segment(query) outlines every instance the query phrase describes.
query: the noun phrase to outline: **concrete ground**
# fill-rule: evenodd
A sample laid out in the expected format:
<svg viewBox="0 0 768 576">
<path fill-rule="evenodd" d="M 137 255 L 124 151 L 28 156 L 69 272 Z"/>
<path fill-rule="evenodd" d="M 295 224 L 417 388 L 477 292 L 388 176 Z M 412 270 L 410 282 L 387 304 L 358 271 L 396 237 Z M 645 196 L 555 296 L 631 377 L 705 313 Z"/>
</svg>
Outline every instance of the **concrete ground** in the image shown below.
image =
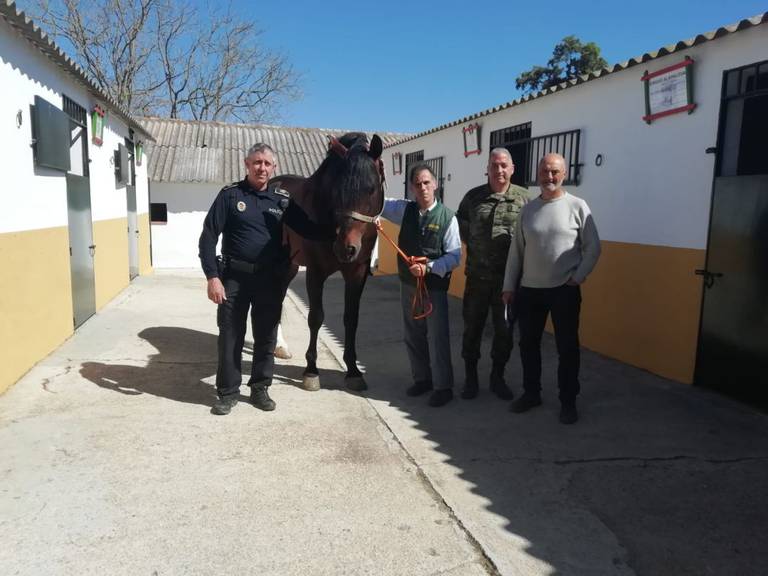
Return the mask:
<svg viewBox="0 0 768 576">
<path fill-rule="evenodd" d="M 278 410 L 264 414 L 243 400 L 226 418 L 211 415 L 216 365 L 215 307 L 205 299 L 204 283 L 198 272 L 162 272 L 138 279 L 54 353 L 35 367 L 0 399 L 0 565 L 2 574 L 84 574 L 435 575 L 763 575 L 768 559 L 768 417 L 716 394 L 671 382 L 589 352 L 583 353 L 579 424 L 568 427 L 558 424 L 555 379 L 556 356 L 551 338 L 545 339 L 544 405 L 524 415 L 514 415 L 484 387 L 476 401 L 455 400 L 439 410 L 426 406 L 426 399 L 404 396 L 411 377 L 401 338 L 397 278 L 371 277 L 363 298 L 357 353 L 370 389 L 359 395 L 344 390 L 339 341 L 343 339 L 341 278 L 330 278 L 325 294 L 326 326 L 320 348 L 322 391 L 309 393 L 299 387 L 307 338 L 303 279 L 298 277 L 286 302 L 285 333 L 295 358 L 280 362 L 272 392 Z M 452 300 L 452 339 L 457 384 L 462 383 L 460 301 Z M 506 377 L 519 393 L 520 369 L 516 351 Z M 487 362 L 480 377 L 487 382 Z"/>
</svg>

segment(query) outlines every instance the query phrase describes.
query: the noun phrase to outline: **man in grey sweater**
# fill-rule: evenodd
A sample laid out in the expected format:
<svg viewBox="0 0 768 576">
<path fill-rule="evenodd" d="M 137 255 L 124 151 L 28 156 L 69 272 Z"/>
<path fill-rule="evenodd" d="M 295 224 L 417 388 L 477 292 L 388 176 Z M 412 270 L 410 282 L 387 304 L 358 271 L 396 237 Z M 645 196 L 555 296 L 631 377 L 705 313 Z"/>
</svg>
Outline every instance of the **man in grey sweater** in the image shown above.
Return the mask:
<svg viewBox="0 0 768 576">
<path fill-rule="evenodd" d="M 568 193 L 561 186 L 567 174 L 565 159 L 560 154 L 546 154 L 538 165 L 538 178 L 541 194 L 522 208 L 515 227 L 516 233 L 508 254 L 502 296 L 504 303 L 516 305 L 520 335 L 520 352 L 523 370 L 524 394 L 511 404 L 511 412 L 521 413 L 541 404 L 541 339 L 547 316 L 551 312 L 559 358 L 558 375 L 559 397 L 561 403 L 560 422 L 571 425 L 579 419 L 575 403 L 580 387 L 578 378 L 580 359 L 578 331 L 581 298 L 580 287 L 596 264 L 600 254 L 600 241 L 593 218 L 585 201 Z"/>
</svg>

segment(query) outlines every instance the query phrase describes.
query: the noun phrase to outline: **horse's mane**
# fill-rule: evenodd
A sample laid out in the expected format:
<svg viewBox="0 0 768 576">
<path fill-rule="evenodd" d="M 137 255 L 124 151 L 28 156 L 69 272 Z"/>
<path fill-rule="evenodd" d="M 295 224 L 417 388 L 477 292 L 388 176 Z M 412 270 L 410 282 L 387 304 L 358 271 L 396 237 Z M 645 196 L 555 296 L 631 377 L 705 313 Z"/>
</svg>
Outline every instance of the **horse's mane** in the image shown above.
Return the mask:
<svg viewBox="0 0 768 576">
<path fill-rule="evenodd" d="M 329 150 L 316 174 L 320 183 L 329 182 L 334 182 L 333 191 L 334 197 L 325 199 L 331 202 L 336 210 L 348 210 L 355 209 L 367 196 L 371 190 L 378 190 L 379 180 L 378 169 L 368 156 L 368 138 L 364 133 L 352 132 L 340 137 L 339 141 L 347 150 L 346 158 L 342 158 L 334 149 Z"/>
</svg>

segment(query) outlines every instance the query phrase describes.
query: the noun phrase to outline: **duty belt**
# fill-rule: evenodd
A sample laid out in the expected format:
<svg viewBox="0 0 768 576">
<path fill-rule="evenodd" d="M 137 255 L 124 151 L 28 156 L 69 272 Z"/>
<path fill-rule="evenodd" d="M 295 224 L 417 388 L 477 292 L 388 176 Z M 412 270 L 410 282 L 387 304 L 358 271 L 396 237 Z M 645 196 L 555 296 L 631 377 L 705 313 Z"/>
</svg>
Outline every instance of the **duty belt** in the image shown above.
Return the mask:
<svg viewBox="0 0 768 576">
<path fill-rule="evenodd" d="M 222 256 L 222 261 L 227 268 L 239 272 L 254 274 L 260 270 L 261 270 L 267 267 L 262 264 L 240 260 L 226 256 Z"/>
</svg>

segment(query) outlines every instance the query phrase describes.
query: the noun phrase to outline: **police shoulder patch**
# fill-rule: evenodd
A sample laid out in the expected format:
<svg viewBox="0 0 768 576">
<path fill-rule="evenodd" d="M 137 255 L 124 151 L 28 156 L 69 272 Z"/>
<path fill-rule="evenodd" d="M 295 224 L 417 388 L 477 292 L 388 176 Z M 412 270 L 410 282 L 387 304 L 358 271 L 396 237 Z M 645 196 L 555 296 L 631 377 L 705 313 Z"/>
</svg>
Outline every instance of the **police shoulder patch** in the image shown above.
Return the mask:
<svg viewBox="0 0 768 576">
<path fill-rule="evenodd" d="M 280 185 L 280 181 L 276 182 L 272 191 L 277 194 L 284 197 L 288 198 L 290 197 L 289 192 L 281 188 Z"/>
</svg>

